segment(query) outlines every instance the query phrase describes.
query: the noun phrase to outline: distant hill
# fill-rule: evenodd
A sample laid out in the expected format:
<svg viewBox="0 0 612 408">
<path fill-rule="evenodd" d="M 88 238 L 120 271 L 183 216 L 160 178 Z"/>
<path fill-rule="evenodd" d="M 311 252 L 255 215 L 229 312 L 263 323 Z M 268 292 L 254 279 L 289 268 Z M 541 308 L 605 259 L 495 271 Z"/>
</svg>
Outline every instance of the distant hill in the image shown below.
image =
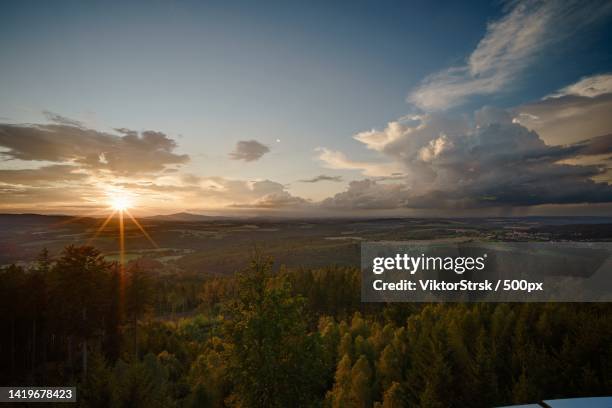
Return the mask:
<svg viewBox="0 0 612 408">
<path fill-rule="evenodd" d="M 227 217 L 208 216 L 206 215 L 195 214 L 184 212 L 180 212 L 172 214 L 164 215 L 160 215 L 145 217 L 146 220 L 161 221 L 184 222 L 195 222 L 208 221 L 222 219 L 226 219 Z"/>
</svg>

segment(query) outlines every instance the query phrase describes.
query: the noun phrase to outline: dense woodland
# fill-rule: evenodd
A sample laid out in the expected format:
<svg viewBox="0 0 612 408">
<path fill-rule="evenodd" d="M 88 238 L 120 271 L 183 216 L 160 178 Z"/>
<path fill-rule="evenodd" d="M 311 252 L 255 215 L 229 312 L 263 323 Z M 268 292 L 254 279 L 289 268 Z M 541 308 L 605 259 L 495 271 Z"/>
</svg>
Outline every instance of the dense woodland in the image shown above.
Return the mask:
<svg viewBox="0 0 612 408">
<path fill-rule="evenodd" d="M 80 405 L 87 407 L 373 407 L 477 407 L 529 402 L 546 398 L 612 395 L 612 306 L 603 304 L 361 304 L 358 270 L 340 267 L 291 270 L 272 266 L 272 260 L 255 253 L 250 268 L 229 277 L 209 277 L 204 274 L 168 276 L 150 272 L 145 263 L 133 262 L 124 268 L 106 260 L 95 248 L 69 246 L 60 254 L 41 253 L 35 268 L 9 266 L 0 270 L 0 361 L 2 385 L 77 385 Z"/>
</svg>

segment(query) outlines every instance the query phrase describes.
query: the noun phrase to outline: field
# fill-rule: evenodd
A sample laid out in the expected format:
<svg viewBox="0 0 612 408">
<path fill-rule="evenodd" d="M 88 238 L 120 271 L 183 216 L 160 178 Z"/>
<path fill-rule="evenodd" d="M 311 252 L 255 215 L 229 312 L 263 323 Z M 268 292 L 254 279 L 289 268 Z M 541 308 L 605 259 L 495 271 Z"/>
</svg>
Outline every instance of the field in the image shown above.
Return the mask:
<svg viewBox="0 0 612 408">
<path fill-rule="evenodd" d="M 248 219 L 216 218 L 192 216 L 182 221 L 179 216 L 145 218 L 140 221 L 157 246 L 149 242 L 134 224 L 126 220 L 126 261 L 143 260 L 154 261 L 159 269 L 211 275 L 226 275 L 245 267 L 254 250 L 262 251 L 274 258 L 277 266 L 298 267 L 318 267 L 330 265 L 358 266 L 359 250 L 361 241 L 443 240 L 448 239 L 495 241 L 602 240 L 612 239 L 612 219 L 591 217 L 557 218 L 420 219 L 401 218 L 393 219 L 275 219 L 253 218 Z M 15 263 L 27 264 L 33 261 L 44 247 L 56 254 L 68 245 L 91 245 L 99 248 L 109 260 L 118 260 L 118 220 L 112 220 L 99 234 L 95 233 L 104 220 L 92 218 L 75 218 L 60 216 L 22 215 L 0 215 L 0 265 Z"/>
<path fill-rule="evenodd" d="M 235 219 L 183 215 L 139 220 L 154 242 L 148 241 L 134 224 L 126 222 L 124 268 L 120 267 L 118 220 L 113 220 L 97 233 L 104 219 L 30 215 L 0 215 L 0 306 L 3 330 L 0 336 L 0 348 L 9 351 L 0 356 L 0 381 L 15 385 L 76 385 L 82 407 L 124 406 L 191 407 L 270 406 L 348 407 L 457 406 L 486 407 L 550 399 L 610 394 L 612 323 L 609 304 L 567 303 L 460 303 L 438 304 L 361 302 L 359 264 L 361 242 L 393 240 L 460 241 L 609 241 L 612 237 L 612 219 L 598 218 L 378 219 Z"/>
</svg>

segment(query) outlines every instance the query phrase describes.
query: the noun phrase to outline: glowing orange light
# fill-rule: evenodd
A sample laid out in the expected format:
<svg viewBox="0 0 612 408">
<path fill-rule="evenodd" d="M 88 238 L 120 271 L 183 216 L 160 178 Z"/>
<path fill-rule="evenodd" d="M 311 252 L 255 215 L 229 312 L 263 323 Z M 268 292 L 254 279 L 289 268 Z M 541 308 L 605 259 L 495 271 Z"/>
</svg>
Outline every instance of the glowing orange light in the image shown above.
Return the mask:
<svg viewBox="0 0 612 408">
<path fill-rule="evenodd" d="M 131 208 L 132 204 L 131 199 L 127 196 L 113 196 L 115 197 L 111 197 L 111 201 L 110 203 L 113 210 L 121 212 Z"/>
<path fill-rule="evenodd" d="M 125 241 L 126 239 L 125 222 L 124 213 L 140 231 L 143 235 L 155 248 L 160 248 L 159 247 L 142 225 L 129 211 L 134 205 L 130 195 L 122 192 L 123 193 L 110 193 L 108 196 L 109 204 L 111 212 L 87 243 L 89 244 L 94 240 L 95 240 L 109 223 L 113 217 L 117 216 L 118 221 L 119 259 L 119 266 L 122 273 L 123 273 L 125 265 Z"/>
</svg>

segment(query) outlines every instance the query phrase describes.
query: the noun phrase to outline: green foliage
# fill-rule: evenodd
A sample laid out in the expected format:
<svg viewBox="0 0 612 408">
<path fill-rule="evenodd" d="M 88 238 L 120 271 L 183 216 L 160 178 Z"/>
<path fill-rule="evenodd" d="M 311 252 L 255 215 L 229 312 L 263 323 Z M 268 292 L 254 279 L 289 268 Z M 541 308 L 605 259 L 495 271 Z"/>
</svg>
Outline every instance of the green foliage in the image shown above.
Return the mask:
<svg viewBox="0 0 612 408">
<path fill-rule="evenodd" d="M 86 246 L 81 247 L 67 246 L 60 257 L 55 263 L 51 271 L 50 284 L 50 300 L 55 313 L 51 322 L 58 325 L 60 330 L 65 330 L 68 335 L 77 336 L 83 339 L 91 337 L 104 327 L 104 310 L 108 299 L 99 295 L 108 291 L 110 280 L 110 272 L 113 266 L 105 260 L 99 251 L 92 247 Z"/>
<path fill-rule="evenodd" d="M 237 299 L 228 310 L 229 316 L 226 326 L 227 340 L 230 344 L 228 351 L 229 374 L 240 406 L 251 407 L 277 407 L 314 405 L 321 383 L 320 373 L 323 365 L 323 352 L 318 332 L 309 334 L 303 318 L 304 308 L 302 298 L 291 296 L 289 283 L 283 276 L 271 276 L 271 260 L 261 257 L 255 257 L 249 270 L 239 275 L 240 288 Z"/>
<path fill-rule="evenodd" d="M 112 405 L 115 407 L 141 407 L 145 408 L 166 407 L 171 406 L 170 394 L 167 389 L 168 371 L 157 359 L 154 355 L 148 353 L 143 360 L 129 364 L 119 360 L 113 371 L 113 400 Z"/>
<path fill-rule="evenodd" d="M 228 370 L 223 353 L 212 349 L 198 356 L 191 366 L 189 373 L 190 382 L 194 388 L 194 392 L 191 398 L 194 405 L 196 401 L 205 402 L 205 406 L 216 407 L 222 407 L 226 396 L 228 395 L 230 388 L 230 384 L 228 378 Z"/>
<path fill-rule="evenodd" d="M 154 297 L 152 280 L 149 274 L 137 264 L 135 264 L 127 270 L 127 274 L 128 278 L 125 293 L 125 312 L 128 319 L 133 321 L 137 321 L 146 315 L 151 309 L 152 302 Z"/>
<path fill-rule="evenodd" d="M 93 353 L 91 360 L 90 367 L 86 377 L 79 390 L 79 399 L 83 408 L 103 408 L 111 406 L 113 399 L 114 383 L 112 375 L 112 369 L 110 368 L 102 355 L 98 353 Z"/>
<path fill-rule="evenodd" d="M 107 366 L 100 354 L 96 354 L 92 359 L 92 364 L 85 380 L 79 388 L 81 406 L 89 408 L 117 407 L 115 408 L 141 407 L 145 408 L 166 407 L 174 405 L 171 398 L 172 394 L 169 390 L 169 371 L 161 361 L 151 354 L 146 355 L 144 360 L 127 362 L 119 359 L 114 367 Z"/>
<path fill-rule="evenodd" d="M 0 375 L 4 384 L 78 385 L 83 407 L 170 406 L 200 407 L 311 406 L 340 407 L 485 407 L 537 401 L 541 399 L 612 394 L 612 315 L 609 304 L 512 304 L 362 305 L 359 301 L 358 270 L 338 267 L 293 271 L 282 268 L 275 274 L 269 259 L 257 256 L 248 270 L 235 276 L 173 282 L 138 265 L 129 268 L 124 276 L 116 264 L 108 262 L 92 247 L 68 247 L 55 259 L 44 251 L 30 269 L 13 265 L 0 268 L 0 316 L 4 330 L 0 331 Z M 168 305 L 171 292 L 186 306 L 180 319 Z"/>
</svg>

